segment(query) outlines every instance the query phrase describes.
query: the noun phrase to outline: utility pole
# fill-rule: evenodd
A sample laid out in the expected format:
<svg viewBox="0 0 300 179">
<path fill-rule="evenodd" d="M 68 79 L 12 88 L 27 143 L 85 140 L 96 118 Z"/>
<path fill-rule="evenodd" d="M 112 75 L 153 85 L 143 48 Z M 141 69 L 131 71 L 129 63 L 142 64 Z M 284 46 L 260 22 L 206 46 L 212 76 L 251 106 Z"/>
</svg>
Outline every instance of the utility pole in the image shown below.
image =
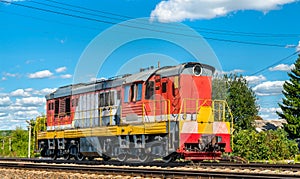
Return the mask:
<svg viewBox="0 0 300 179">
<path fill-rule="evenodd" d="M 29 135 L 28 140 L 28 158 L 30 158 L 30 153 L 31 149 L 30 151 L 31 146 L 30 148 L 31 144 L 31 122 L 27 120 L 26 121 L 28 124 L 28 137 Z"/>
<path fill-rule="evenodd" d="M 2 144 L 2 149 L 4 152 L 4 145 L 5 141 L 3 137 Z"/>
<path fill-rule="evenodd" d="M 5 152 L 4 148 L 5 150 L 4 144 L 5 146 L 5 141 L 3 137 L 2 144 L 2 153 L 3 157 L 5 153 L 3 152 Z"/>
<path fill-rule="evenodd" d="M 11 153 L 11 148 L 12 150 L 11 146 L 12 142 L 11 144 L 11 137 L 9 137 L 9 153 Z"/>
</svg>

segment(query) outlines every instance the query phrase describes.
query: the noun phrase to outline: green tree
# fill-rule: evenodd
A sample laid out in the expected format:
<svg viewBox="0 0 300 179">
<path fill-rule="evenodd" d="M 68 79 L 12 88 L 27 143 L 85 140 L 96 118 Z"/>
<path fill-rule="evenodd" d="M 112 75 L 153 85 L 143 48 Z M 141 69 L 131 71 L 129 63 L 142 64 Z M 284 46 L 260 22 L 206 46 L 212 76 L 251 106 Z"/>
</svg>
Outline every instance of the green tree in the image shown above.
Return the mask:
<svg viewBox="0 0 300 179">
<path fill-rule="evenodd" d="M 300 136 L 300 54 L 299 56 L 295 63 L 294 62 L 295 67 L 287 75 L 291 78 L 283 84 L 283 93 L 284 97 L 282 101 L 282 104 L 278 104 L 282 110 L 282 112 L 277 112 L 278 116 L 282 118 L 287 120 L 287 124 L 284 125 L 284 129 L 286 130 L 289 135 L 290 138 L 299 138 Z"/>
<path fill-rule="evenodd" d="M 14 130 L 4 131 L 0 131 L 0 156 L 21 157 L 27 157 L 28 153 L 28 130 L 24 130 L 20 127 L 18 127 Z M 35 122 L 34 120 L 30 120 L 30 125 L 32 129 L 31 132 L 31 156 L 35 155 L 34 154 L 35 138 L 35 130 L 34 132 L 35 126 Z M 44 130 L 44 127 L 41 128 Z M 43 119 L 42 119 L 40 120 L 45 120 Z"/>
<path fill-rule="evenodd" d="M 43 115 L 38 117 L 37 116 L 36 120 L 32 120 L 30 121 L 31 123 L 32 128 L 35 136 L 37 132 L 44 131 L 46 130 L 46 122 L 47 120 L 45 115 Z"/>
<path fill-rule="evenodd" d="M 226 79 L 225 80 L 224 76 L 216 76 L 213 78 L 212 87 L 213 91 L 212 92 L 212 99 L 215 100 L 226 100 L 227 96 L 228 89 L 227 91 L 227 89 L 228 87 Z"/>
<path fill-rule="evenodd" d="M 298 151 L 298 147 L 296 142 L 292 140 L 288 140 L 286 132 L 281 129 L 275 130 L 263 131 L 259 133 L 253 130 L 242 130 L 234 135 L 234 140 L 235 146 L 233 151 L 235 155 L 239 156 L 251 161 L 256 160 L 273 160 L 292 159 L 296 155 Z"/>
<path fill-rule="evenodd" d="M 252 129 L 253 127 L 252 123 L 255 120 L 258 113 L 258 107 L 256 103 L 256 97 L 254 93 L 247 83 L 246 79 L 241 75 L 239 76 L 235 74 L 231 74 L 229 75 L 225 75 L 221 78 L 215 78 L 213 82 L 213 99 L 221 98 L 226 100 L 231 110 L 234 120 L 234 127 L 236 131 L 247 129 Z"/>
<path fill-rule="evenodd" d="M 27 146 L 28 148 L 28 131 L 23 129 L 19 127 L 17 127 L 16 130 L 12 131 L 11 137 L 12 141 L 12 148 L 13 156 L 20 157 L 26 157 L 28 153 Z"/>
<path fill-rule="evenodd" d="M 11 130 L 7 130 L 5 131 L 0 131 L 0 156 L 10 156 L 11 152 L 9 149 L 10 149 L 11 145 L 11 135 L 12 131 Z"/>
</svg>

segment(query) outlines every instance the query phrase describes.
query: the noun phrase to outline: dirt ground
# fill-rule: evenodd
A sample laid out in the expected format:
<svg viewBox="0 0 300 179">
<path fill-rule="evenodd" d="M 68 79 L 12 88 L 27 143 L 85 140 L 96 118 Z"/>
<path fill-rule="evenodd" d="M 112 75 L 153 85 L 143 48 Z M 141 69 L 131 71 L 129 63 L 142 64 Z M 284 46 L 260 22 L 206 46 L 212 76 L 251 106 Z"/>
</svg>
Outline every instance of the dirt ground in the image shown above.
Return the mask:
<svg viewBox="0 0 300 179">
<path fill-rule="evenodd" d="M 71 173 L 60 171 L 55 172 L 47 171 L 39 171 L 31 170 L 23 169 L 25 170 L 19 169 L 6 169 L 0 168 L 0 178 L 3 179 L 103 179 L 130 179 L 128 178 L 141 179 L 145 177 L 135 176 L 112 175 L 94 174 Z"/>
</svg>

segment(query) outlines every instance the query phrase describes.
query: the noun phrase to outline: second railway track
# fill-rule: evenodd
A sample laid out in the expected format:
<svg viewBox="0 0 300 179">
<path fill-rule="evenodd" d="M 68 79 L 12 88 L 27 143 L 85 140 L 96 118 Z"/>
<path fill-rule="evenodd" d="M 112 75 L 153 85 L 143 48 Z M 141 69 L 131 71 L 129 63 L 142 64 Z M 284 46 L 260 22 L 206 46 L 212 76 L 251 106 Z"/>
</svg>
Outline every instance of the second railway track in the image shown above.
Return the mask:
<svg viewBox="0 0 300 179">
<path fill-rule="evenodd" d="M 156 166 L 152 163 L 148 165 L 130 164 L 124 164 L 115 165 L 111 163 L 109 164 L 105 164 L 98 161 L 72 164 L 71 161 L 67 161 L 59 160 L 54 163 L 49 163 L 49 161 L 43 160 L 44 161 L 38 160 L 18 159 L 18 161 L 11 159 L 10 160 L 6 159 L 0 163 L 0 168 L 6 168 L 22 170 L 35 170 L 53 172 L 62 172 L 72 174 L 94 175 L 113 178 L 117 176 L 129 177 L 148 178 L 219 178 L 217 179 L 228 178 L 267 178 L 271 179 L 280 178 L 300 178 L 300 165 L 277 165 L 255 164 L 220 163 L 199 163 L 195 164 L 187 163 L 173 163 L 168 166 L 159 162 L 158 161 Z"/>
</svg>

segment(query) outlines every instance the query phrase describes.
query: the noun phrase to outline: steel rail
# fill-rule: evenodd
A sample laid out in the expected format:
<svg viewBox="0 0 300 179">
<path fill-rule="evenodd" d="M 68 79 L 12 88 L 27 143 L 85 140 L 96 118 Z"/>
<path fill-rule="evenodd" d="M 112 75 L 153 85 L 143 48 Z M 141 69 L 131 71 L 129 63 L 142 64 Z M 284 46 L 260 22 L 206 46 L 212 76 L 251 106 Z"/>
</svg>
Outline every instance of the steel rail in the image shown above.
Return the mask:
<svg viewBox="0 0 300 179">
<path fill-rule="evenodd" d="M 168 167 L 178 167 L 182 166 L 197 167 L 216 167 L 239 168 L 245 168 L 254 169 L 258 168 L 273 169 L 284 169 L 295 170 L 300 171 L 300 164 L 279 164 L 259 163 L 251 163 L 217 162 L 200 162 L 194 163 L 189 161 L 175 162 L 166 163 L 162 161 L 155 161 L 151 162 L 139 163 L 138 161 L 126 162 L 120 162 L 116 160 L 105 161 L 101 160 L 91 160 L 93 161 L 85 160 L 84 161 L 57 159 L 59 160 L 54 160 L 46 158 L 42 159 L 32 158 L 0 158 L 0 161 L 18 161 L 38 163 L 49 163 L 60 164 L 64 163 L 68 164 L 72 164 L 95 165 L 106 165 L 125 166 L 123 165 L 130 166 L 145 166 Z"/>
<path fill-rule="evenodd" d="M 124 174 L 146 176 L 157 176 L 165 178 L 170 177 L 172 178 L 177 177 L 193 177 L 197 178 L 200 177 L 233 178 L 243 178 L 247 179 L 254 178 L 265 178 L 270 179 L 285 178 L 289 179 L 300 178 L 299 172 L 291 173 L 280 172 L 276 173 L 266 173 L 265 171 L 251 172 L 242 172 L 239 170 L 224 168 L 219 168 L 219 170 L 215 170 L 211 169 L 204 170 L 199 168 L 181 167 L 145 167 L 141 166 L 141 167 L 124 165 L 123 167 L 112 165 L 111 166 L 105 165 L 87 165 L 79 164 L 75 165 L 65 164 L 67 163 L 61 164 L 33 163 L 29 161 L 10 161 L 6 160 L 6 162 L 0 162 L 0 168 L 15 168 L 40 170 L 55 171 L 62 171 L 76 173 L 91 173 L 114 174 Z M 240 166 L 245 166 L 244 164 Z"/>
</svg>

